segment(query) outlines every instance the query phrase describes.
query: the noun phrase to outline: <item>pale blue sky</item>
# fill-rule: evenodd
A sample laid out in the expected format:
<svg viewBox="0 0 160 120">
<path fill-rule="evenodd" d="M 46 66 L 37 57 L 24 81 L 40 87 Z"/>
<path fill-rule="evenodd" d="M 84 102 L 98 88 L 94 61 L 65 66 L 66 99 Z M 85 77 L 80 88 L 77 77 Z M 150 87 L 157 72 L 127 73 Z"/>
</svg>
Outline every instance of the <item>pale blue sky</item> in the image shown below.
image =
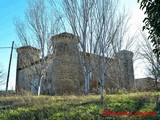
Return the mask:
<svg viewBox="0 0 160 120">
<path fill-rule="evenodd" d="M 15 41 L 15 45 L 18 46 L 19 46 L 19 42 L 17 39 L 13 22 L 14 17 L 18 17 L 23 18 L 24 14 L 24 11 L 27 6 L 27 1 L 25 0 L 0 0 L 0 47 L 10 47 L 12 43 L 13 39 Z M 127 11 L 131 11 L 128 13 L 130 13 L 132 17 L 131 21 L 132 27 L 133 33 L 137 30 L 137 26 L 139 26 L 139 24 L 143 19 L 143 13 L 140 9 L 139 11 L 139 5 L 137 4 L 137 0 L 120 0 L 123 6 L 124 4 L 127 10 Z M 12 62 L 9 83 L 9 89 L 14 89 L 16 76 L 16 70 L 17 54 L 15 48 L 13 52 L 13 57 Z M 10 49 L 0 49 L 0 66 L 3 66 L 5 72 L 7 77 L 8 64 L 9 64 Z M 141 70 L 137 70 L 139 71 L 135 71 L 135 74 L 136 78 L 142 77 L 143 71 Z M 5 88 L 5 86 L 0 86 L 0 90 Z M 138 74 L 139 73 L 141 74 Z"/>
<path fill-rule="evenodd" d="M 1 0 L 0 3 L 0 47 L 11 47 L 12 43 L 12 41 L 15 41 L 15 45 L 19 44 L 17 42 L 17 38 L 15 33 L 15 29 L 13 23 L 14 16 L 15 17 L 23 17 L 24 9 L 25 9 L 27 4 L 26 0 Z M 10 52 L 12 50 L 8 49 L 0 49 L 0 67 L 1 65 L 4 69 L 5 74 L 6 72 L 6 77 L 7 75 L 7 71 L 9 62 Z M 16 68 L 16 56 L 17 58 L 16 50 L 13 51 L 13 56 L 11 68 L 10 77 L 9 89 L 13 89 L 11 88 L 13 87 L 15 82 Z M 0 89 L 4 88 L 4 86 L 0 86 Z"/>
</svg>

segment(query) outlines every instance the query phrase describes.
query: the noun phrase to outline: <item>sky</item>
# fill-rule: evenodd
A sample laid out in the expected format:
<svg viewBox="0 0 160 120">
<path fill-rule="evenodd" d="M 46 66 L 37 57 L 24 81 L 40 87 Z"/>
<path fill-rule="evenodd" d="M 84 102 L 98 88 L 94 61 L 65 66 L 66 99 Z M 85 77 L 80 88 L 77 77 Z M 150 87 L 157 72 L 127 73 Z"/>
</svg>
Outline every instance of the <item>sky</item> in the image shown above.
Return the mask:
<svg viewBox="0 0 160 120">
<path fill-rule="evenodd" d="M 26 0 L 1 0 L 0 3 L 0 47 L 11 47 L 12 43 L 12 41 L 15 41 L 15 47 L 19 45 L 15 31 L 15 26 L 14 28 L 13 19 L 14 21 L 15 17 L 20 18 L 24 16 L 24 11 L 27 5 L 27 4 Z M 10 54 L 11 50 L 10 48 L 4 49 L 0 48 L 0 68 L 3 68 L 4 73 L 5 71 L 6 77 L 4 78 L 6 81 L 8 67 L 9 63 Z M 16 72 L 16 60 L 17 56 L 16 49 L 14 49 L 13 52 L 11 67 L 9 82 L 9 89 L 14 89 L 15 80 Z M 2 88 L 3 90 L 5 86 L 0 86 L 0 91 Z"/>
<path fill-rule="evenodd" d="M 0 67 L 2 67 L 6 75 L 5 79 L 7 79 L 7 73 L 9 62 L 10 54 L 11 50 L 10 48 L 4 49 L 1 48 L 2 47 L 11 47 L 13 40 L 15 43 L 15 48 L 20 45 L 20 44 L 17 38 L 14 25 L 13 22 L 15 17 L 19 18 L 23 18 L 24 16 L 24 12 L 27 6 L 27 1 L 25 0 L 0 0 L 0 42 Z M 131 26 L 131 30 L 130 32 L 134 34 L 139 28 L 142 23 L 142 21 L 144 17 L 143 12 L 139 9 L 139 5 L 137 2 L 137 0 L 120 0 L 122 6 L 121 6 L 123 9 L 124 5 L 127 11 L 130 15 L 131 17 L 130 22 Z M 14 49 L 13 52 L 11 67 L 9 82 L 9 89 L 13 90 L 15 85 L 16 74 L 17 56 L 16 49 Z M 145 76 L 144 73 L 143 64 L 141 67 L 141 62 L 137 62 L 135 65 L 135 78 L 141 78 Z M 0 85 L 0 90 L 5 89 L 5 85 Z M 136 68 L 137 64 L 140 66 L 138 69 Z"/>
</svg>

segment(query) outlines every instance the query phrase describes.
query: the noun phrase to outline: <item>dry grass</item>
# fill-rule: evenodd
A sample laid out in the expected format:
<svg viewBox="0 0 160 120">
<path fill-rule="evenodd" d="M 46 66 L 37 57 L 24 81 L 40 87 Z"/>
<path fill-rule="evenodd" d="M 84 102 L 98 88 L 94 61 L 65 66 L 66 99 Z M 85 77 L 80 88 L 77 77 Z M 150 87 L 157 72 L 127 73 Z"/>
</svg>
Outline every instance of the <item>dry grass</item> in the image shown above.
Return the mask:
<svg viewBox="0 0 160 120">
<path fill-rule="evenodd" d="M 156 92 L 144 92 L 142 93 L 134 93 L 118 95 L 105 95 L 105 97 L 104 104 L 101 104 L 99 95 L 91 95 L 87 96 L 83 95 L 79 96 L 74 95 L 52 96 L 34 96 L 30 94 L 23 95 L 15 95 L 1 96 L 0 99 L 0 120 L 24 120 L 22 119 L 31 120 L 44 120 L 69 119 L 67 120 L 74 119 L 80 119 L 78 120 L 87 119 L 91 119 L 89 120 L 96 119 L 108 119 L 112 120 L 113 119 L 117 120 L 126 119 L 126 120 L 133 119 L 141 119 L 156 120 L 159 116 L 160 107 L 158 103 L 160 102 L 159 100 L 157 104 L 157 99 L 160 95 L 160 93 Z M 113 116 L 103 117 L 101 116 L 102 112 L 105 109 L 115 111 L 125 111 L 127 110 L 132 112 L 141 111 L 155 111 L 157 112 L 157 116 L 146 116 L 148 117 L 140 116 Z"/>
</svg>

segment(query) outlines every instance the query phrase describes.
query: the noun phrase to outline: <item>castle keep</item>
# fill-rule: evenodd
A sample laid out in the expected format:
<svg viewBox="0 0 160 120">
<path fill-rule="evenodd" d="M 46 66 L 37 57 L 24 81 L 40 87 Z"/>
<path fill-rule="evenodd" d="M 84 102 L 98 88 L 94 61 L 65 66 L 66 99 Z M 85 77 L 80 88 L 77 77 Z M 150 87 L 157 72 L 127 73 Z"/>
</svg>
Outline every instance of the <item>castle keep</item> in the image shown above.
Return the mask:
<svg viewBox="0 0 160 120">
<path fill-rule="evenodd" d="M 51 39 L 53 43 L 54 47 L 54 53 L 52 61 L 52 83 L 51 81 L 53 87 L 52 88 L 52 93 L 62 94 L 62 93 L 66 91 L 69 92 L 75 92 L 73 93 L 80 91 L 80 87 L 83 86 L 83 75 L 80 60 L 80 56 L 78 48 L 78 40 L 74 35 L 70 34 L 62 34 L 54 36 Z"/>
<path fill-rule="evenodd" d="M 67 93 L 84 93 L 84 75 L 82 63 L 83 59 L 82 55 L 85 54 L 79 51 L 78 44 L 78 38 L 72 34 L 68 33 L 62 33 L 57 35 L 56 35 L 51 38 L 53 49 L 54 47 L 52 54 L 46 56 L 42 67 L 40 56 L 40 50 L 36 48 L 29 46 L 24 46 L 17 48 L 18 57 L 17 62 L 16 90 L 18 91 L 25 90 L 30 91 L 37 94 L 37 88 L 40 78 L 40 76 L 44 76 L 42 81 L 41 90 L 42 93 L 60 94 Z M 118 53 L 112 58 L 106 58 L 105 88 L 106 90 L 114 88 L 123 88 L 129 91 L 133 86 L 134 82 L 133 59 L 133 53 L 127 50 L 123 50 Z M 90 87 L 91 92 L 98 88 L 98 86 L 100 79 L 100 65 L 98 62 L 98 58 L 101 56 L 86 53 L 88 61 L 89 61 L 91 57 L 94 58 L 92 62 L 93 66 L 91 72 L 89 73 Z"/>
</svg>

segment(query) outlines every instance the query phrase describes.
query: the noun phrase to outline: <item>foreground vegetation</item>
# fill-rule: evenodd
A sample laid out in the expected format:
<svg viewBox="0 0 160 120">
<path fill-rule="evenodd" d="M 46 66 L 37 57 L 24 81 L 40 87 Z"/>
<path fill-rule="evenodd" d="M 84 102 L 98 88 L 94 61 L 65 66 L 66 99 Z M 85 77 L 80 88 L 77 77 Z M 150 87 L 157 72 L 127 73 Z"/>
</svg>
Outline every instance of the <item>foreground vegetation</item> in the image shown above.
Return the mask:
<svg viewBox="0 0 160 120">
<path fill-rule="evenodd" d="M 10 96 L 0 97 L 0 120 L 65 120 L 84 120 L 82 119 L 91 120 L 103 119 L 110 120 L 158 120 L 160 117 L 160 93 L 154 93 L 149 92 L 147 93 L 138 93 L 115 95 L 105 95 L 104 103 L 102 104 L 99 99 L 100 99 L 98 95 L 94 95 L 84 96 L 83 95 L 79 96 L 72 95 L 68 96 L 33 96 L 29 95 L 21 96 Z M 120 115 L 110 114 L 108 115 L 104 114 L 104 110 L 109 110 L 113 112 L 125 112 L 127 111 L 132 113 L 132 115 Z M 142 113 L 151 112 L 156 112 L 156 114 L 148 115 L 141 114 L 133 115 L 134 114 L 138 112 L 138 111 Z"/>
</svg>

